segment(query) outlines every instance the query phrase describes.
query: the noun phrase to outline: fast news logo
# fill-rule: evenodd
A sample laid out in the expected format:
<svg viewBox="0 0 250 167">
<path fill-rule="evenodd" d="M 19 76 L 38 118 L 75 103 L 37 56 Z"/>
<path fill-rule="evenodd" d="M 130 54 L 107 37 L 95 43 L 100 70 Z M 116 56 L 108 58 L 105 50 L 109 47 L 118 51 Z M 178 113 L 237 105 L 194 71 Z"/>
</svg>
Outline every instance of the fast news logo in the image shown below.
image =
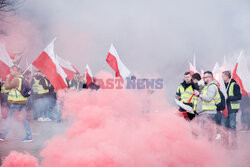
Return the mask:
<svg viewBox="0 0 250 167">
<path fill-rule="evenodd" d="M 100 86 L 101 89 L 138 89 L 163 89 L 163 80 L 162 78 L 150 79 L 143 78 L 141 79 L 126 78 L 126 80 L 119 78 L 109 78 L 105 80 L 101 79 L 96 79 L 96 84 Z"/>
</svg>

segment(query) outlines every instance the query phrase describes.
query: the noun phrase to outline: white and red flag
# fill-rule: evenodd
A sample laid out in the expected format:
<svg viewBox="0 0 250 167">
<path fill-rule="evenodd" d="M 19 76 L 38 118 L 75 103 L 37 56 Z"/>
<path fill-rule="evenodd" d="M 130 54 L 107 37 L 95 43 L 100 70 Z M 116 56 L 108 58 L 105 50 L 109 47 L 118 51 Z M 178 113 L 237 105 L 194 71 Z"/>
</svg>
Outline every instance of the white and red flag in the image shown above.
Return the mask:
<svg viewBox="0 0 250 167">
<path fill-rule="evenodd" d="M 205 71 L 202 69 L 201 70 L 201 74 L 200 72 L 201 78 L 203 78 L 204 74 Z"/>
<path fill-rule="evenodd" d="M 106 59 L 107 62 L 110 66 L 115 72 L 116 73 L 116 77 L 119 77 L 124 78 L 129 77 L 131 73 L 128 69 L 122 62 L 114 46 L 113 45 L 112 43 L 111 46 L 109 50 L 109 52 Z"/>
<path fill-rule="evenodd" d="M 85 70 L 86 84 L 89 85 L 91 83 L 93 83 L 93 77 L 94 77 L 91 70 L 90 71 L 90 66 L 89 68 L 88 63 L 85 68 Z"/>
<path fill-rule="evenodd" d="M 69 61 L 64 59 L 57 55 L 56 54 L 56 58 L 62 68 L 67 75 L 67 79 L 72 80 L 73 80 L 74 76 L 77 72 L 72 66 L 70 62 Z"/>
<path fill-rule="evenodd" d="M 243 52 L 242 50 L 239 56 L 233 71 L 232 77 L 237 83 L 240 87 L 242 92 L 242 95 L 247 95 L 250 91 L 250 74 L 247 65 L 247 61 L 245 55 L 244 56 Z"/>
<path fill-rule="evenodd" d="M 212 73 L 213 71 L 214 79 L 217 83 L 219 88 L 223 94 L 226 100 L 227 98 L 227 92 L 222 76 L 222 69 L 216 61 L 216 63 L 214 67 Z M 226 118 L 228 115 L 228 109 L 226 108 L 222 111 L 222 115 L 223 113 Z"/>
<path fill-rule="evenodd" d="M 12 61 L 13 59 L 13 62 L 16 58 L 16 54 L 12 54 L 14 53 L 8 51 L 8 53 Z"/>
<path fill-rule="evenodd" d="M 56 90 L 67 88 L 67 84 L 66 80 L 65 80 L 67 76 L 59 64 L 55 56 L 54 49 L 54 44 L 55 38 L 45 49 L 40 55 L 32 64 L 35 67 L 43 73 L 48 79 Z"/>
<path fill-rule="evenodd" d="M 0 43 L 0 79 L 1 77 L 4 81 L 6 78 L 6 77 L 10 72 L 10 67 L 13 66 L 13 63 L 10 58 L 8 52 L 7 52 L 5 47 L 4 45 Z"/>
<path fill-rule="evenodd" d="M 19 65 L 20 62 L 22 57 L 21 55 L 14 54 L 11 52 L 7 51 L 9 56 L 11 59 L 13 63 L 14 64 Z"/>
<path fill-rule="evenodd" d="M 191 75 L 193 75 L 195 73 L 199 73 L 197 69 L 196 68 L 196 55 L 194 54 L 193 64 L 191 63 L 189 63 L 189 70 Z"/>
<path fill-rule="evenodd" d="M 191 64 L 193 63 L 189 63 L 189 70 L 191 75 L 193 75 L 195 73 L 200 73 L 195 69 L 197 68 L 193 65 Z"/>
<path fill-rule="evenodd" d="M 77 72 L 75 73 L 79 73 L 79 72 L 76 67 L 72 64 L 71 63 L 72 68 Z"/>
<path fill-rule="evenodd" d="M 221 84 L 219 81 L 221 77 L 221 73 L 219 64 L 218 63 L 217 61 L 214 67 L 212 72 L 213 74 L 213 78 L 217 83 L 220 88 L 220 84 Z"/>
</svg>

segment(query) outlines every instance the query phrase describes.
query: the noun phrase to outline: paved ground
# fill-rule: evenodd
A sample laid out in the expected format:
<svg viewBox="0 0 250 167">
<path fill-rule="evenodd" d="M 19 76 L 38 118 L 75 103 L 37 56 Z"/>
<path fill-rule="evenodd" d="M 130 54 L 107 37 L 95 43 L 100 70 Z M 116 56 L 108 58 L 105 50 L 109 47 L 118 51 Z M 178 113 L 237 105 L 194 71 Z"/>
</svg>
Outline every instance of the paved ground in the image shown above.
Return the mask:
<svg viewBox="0 0 250 167">
<path fill-rule="evenodd" d="M 26 143 L 20 142 L 24 134 L 23 129 L 20 133 L 20 128 L 17 133 L 14 129 L 11 135 L 10 133 L 9 135 L 9 139 L 3 142 L 0 142 L 0 155 L 1 159 L 0 160 L 0 165 L 2 157 L 6 156 L 11 152 L 9 151 L 15 150 L 19 152 L 28 152 L 32 155 L 36 157 L 41 161 L 41 157 L 39 157 L 39 154 L 44 147 L 47 140 L 51 138 L 56 134 L 62 133 L 65 131 L 66 127 L 63 123 L 49 122 L 45 122 L 31 121 L 30 124 L 32 131 L 33 141 L 29 143 Z M 18 137 L 10 137 L 15 135 L 13 133 L 16 133 Z"/>
</svg>

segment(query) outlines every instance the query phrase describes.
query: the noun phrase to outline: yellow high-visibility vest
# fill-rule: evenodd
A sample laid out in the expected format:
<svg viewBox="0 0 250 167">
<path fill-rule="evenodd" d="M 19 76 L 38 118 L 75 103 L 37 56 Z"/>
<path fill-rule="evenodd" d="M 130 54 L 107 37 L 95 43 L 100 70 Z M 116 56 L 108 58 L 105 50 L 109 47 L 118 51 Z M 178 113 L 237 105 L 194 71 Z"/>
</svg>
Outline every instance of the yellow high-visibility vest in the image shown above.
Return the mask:
<svg viewBox="0 0 250 167">
<path fill-rule="evenodd" d="M 186 87 L 186 91 L 182 85 L 180 85 L 177 90 L 178 93 L 180 90 L 181 95 L 180 98 L 181 98 L 181 102 L 185 103 L 189 103 L 188 102 L 191 97 L 193 93 L 193 89 L 191 84 L 187 89 Z M 190 103 L 193 103 L 193 99 L 192 99 Z"/>
<path fill-rule="evenodd" d="M 10 93 L 8 92 L 10 91 L 5 89 L 5 84 L 3 84 L 1 88 L 1 93 L 5 94 L 6 93 Z"/>
<path fill-rule="evenodd" d="M 24 77 L 20 75 L 18 76 L 19 84 L 19 85 L 17 89 L 16 88 L 14 89 L 9 90 L 8 98 L 8 102 L 14 102 L 27 101 L 27 98 L 22 96 L 22 94 L 20 93 L 22 85 L 22 79 L 19 77 Z"/>
<path fill-rule="evenodd" d="M 206 110 L 211 111 L 212 111 L 217 109 L 216 104 L 218 104 L 221 102 L 221 98 L 218 90 L 218 87 L 214 84 L 206 86 L 205 86 L 202 91 L 203 96 L 204 95 L 207 95 L 207 91 L 209 86 L 216 86 L 217 90 L 216 96 L 209 102 L 207 102 L 203 100 L 202 103 L 202 110 L 204 111 L 208 111 Z"/>
<path fill-rule="evenodd" d="M 198 97 L 194 96 L 193 97 L 193 110 L 196 111 L 197 109 L 198 101 Z"/>
<path fill-rule="evenodd" d="M 34 84 L 32 86 L 32 91 L 37 94 L 42 94 L 49 93 L 49 89 L 44 89 L 42 85 L 39 84 L 40 80 L 41 79 L 37 80 L 35 77 L 34 80 Z M 45 83 L 47 87 L 48 85 L 48 83 L 46 79 L 45 78 Z"/>
<path fill-rule="evenodd" d="M 231 110 L 232 109 L 238 110 L 240 107 L 240 102 L 242 101 L 238 100 L 236 101 L 230 101 Z M 232 82 L 229 88 L 229 97 L 235 96 L 234 95 L 234 85 L 237 83 L 233 82 Z"/>
</svg>

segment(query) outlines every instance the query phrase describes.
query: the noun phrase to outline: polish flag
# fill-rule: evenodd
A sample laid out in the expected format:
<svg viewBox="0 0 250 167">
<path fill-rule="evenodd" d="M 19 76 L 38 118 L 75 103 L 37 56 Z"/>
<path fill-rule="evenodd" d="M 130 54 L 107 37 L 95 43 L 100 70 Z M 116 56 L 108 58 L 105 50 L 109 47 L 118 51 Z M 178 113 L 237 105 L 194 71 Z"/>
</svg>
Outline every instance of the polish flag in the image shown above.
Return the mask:
<svg viewBox="0 0 250 167">
<path fill-rule="evenodd" d="M 240 87 L 242 92 L 242 95 L 246 96 L 249 91 L 250 93 L 250 74 L 247 65 L 247 61 L 245 55 L 244 56 L 243 52 L 242 50 L 239 56 L 233 71 L 232 77 L 237 83 Z"/>
<path fill-rule="evenodd" d="M 14 65 L 13 64 L 6 49 L 4 45 L 0 43 L 0 79 L 1 77 L 4 81 L 6 78 L 6 77 L 10 72 L 10 67 Z"/>
<path fill-rule="evenodd" d="M 70 62 L 69 61 L 62 58 L 57 55 L 56 54 L 56 58 L 62 68 L 67 75 L 67 79 L 72 80 L 73 80 L 74 76 L 76 72 L 76 70 L 72 67 Z"/>
<path fill-rule="evenodd" d="M 15 60 L 16 55 L 8 51 L 8 53 L 11 59 L 14 60 Z"/>
<path fill-rule="evenodd" d="M 217 61 L 214 67 L 212 72 L 213 74 L 213 79 L 217 82 L 218 86 L 219 88 L 221 83 L 219 81 L 221 77 L 221 73 L 219 63 L 218 65 Z"/>
<path fill-rule="evenodd" d="M 212 70 L 214 76 L 214 80 L 217 82 L 218 86 L 218 87 L 221 91 L 223 94 L 226 100 L 227 98 L 227 92 L 222 76 L 221 77 L 222 72 L 220 67 L 218 63 L 216 61 L 215 67 L 214 65 L 213 72 Z M 222 113 L 226 118 L 228 115 L 228 111 L 227 106 L 222 112 Z"/>
<path fill-rule="evenodd" d="M 198 73 L 198 71 L 197 71 L 195 66 L 192 65 L 192 63 L 189 63 L 190 74 L 193 75 L 194 73 Z"/>
<path fill-rule="evenodd" d="M 190 73 L 192 75 L 195 73 L 199 73 L 197 69 L 196 68 L 196 54 L 194 53 L 193 65 L 192 63 L 189 63 Z"/>
<path fill-rule="evenodd" d="M 215 82 L 216 81 L 218 85 L 218 86 L 225 97 L 227 100 L 227 92 L 226 87 L 224 81 L 222 77 L 222 70 L 223 70 L 219 65 L 217 62 L 216 63 L 212 72 L 213 72 Z"/>
<path fill-rule="evenodd" d="M 67 76 L 61 67 L 55 56 L 54 49 L 54 44 L 55 38 L 45 49 L 40 55 L 32 64 L 35 67 L 41 71 L 48 79 L 56 90 L 58 91 L 58 90 L 67 88 L 67 84 L 66 80 L 65 80 Z"/>
<path fill-rule="evenodd" d="M 116 73 L 116 77 L 119 77 L 124 78 L 129 77 L 131 73 L 128 69 L 122 62 L 120 59 L 120 58 L 114 46 L 113 45 L 112 43 L 110 48 L 109 51 L 109 52 L 106 59 L 107 62 L 110 66 L 115 72 Z"/>
<path fill-rule="evenodd" d="M 13 63 L 14 64 L 18 65 L 20 62 L 22 58 L 22 56 L 15 54 L 14 54 L 11 52 L 7 51 L 9 55 L 9 56 L 11 59 Z"/>
<path fill-rule="evenodd" d="M 77 72 L 75 73 L 80 73 L 77 69 L 73 64 L 71 64 L 72 68 Z"/>
<path fill-rule="evenodd" d="M 219 80 L 220 74 L 220 67 L 217 61 L 216 64 L 215 64 L 212 72 L 214 77 L 214 79 Z"/>
<path fill-rule="evenodd" d="M 201 74 L 200 72 L 201 78 L 203 78 L 204 74 L 204 70 L 202 68 L 201 70 Z"/>
<path fill-rule="evenodd" d="M 85 70 L 86 84 L 89 85 L 91 83 L 93 83 L 93 75 L 87 63 Z"/>
</svg>

